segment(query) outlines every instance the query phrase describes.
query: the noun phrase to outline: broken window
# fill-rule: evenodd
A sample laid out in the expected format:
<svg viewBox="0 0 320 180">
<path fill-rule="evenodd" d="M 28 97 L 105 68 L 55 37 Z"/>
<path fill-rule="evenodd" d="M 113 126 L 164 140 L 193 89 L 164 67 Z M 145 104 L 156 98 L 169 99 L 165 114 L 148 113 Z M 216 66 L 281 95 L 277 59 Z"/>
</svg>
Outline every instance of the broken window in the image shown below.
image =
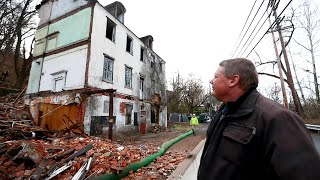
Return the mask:
<svg viewBox="0 0 320 180">
<path fill-rule="evenodd" d="M 103 73 L 103 77 L 102 79 L 106 81 L 111 83 L 112 81 L 113 83 L 113 71 L 114 63 L 114 59 L 106 55 L 105 54 L 104 61 Z"/>
<path fill-rule="evenodd" d="M 116 25 L 112 20 L 108 19 L 107 20 L 107 24 L 106 33 L 106 37 L 112 41 L 115 42 L 115 35 L 116 29 Z"/>
<path fill-rule="evenodd" d="M 133 54 L 133 39 L 129 36 L 127 35 L 126 50 L 128 52 L 131 54 Z"/>
<path fill-rule="evenodd" d="M 126 104 L 126 108 L 125 121 L 125 125 L 131 125 L 132 123 L 132 115 L 133 105 L 131 104 Z"/>
<path fill-rule="evenodd" d="M 130 88 L 132 88 L 132 68 L 127 66 L 125 66 L 125 87 Z"/>
<path fill-rule="evenodd" d="M 140 52 L 140 61 L 144 62 L 144 49 L 145 48 L 141 47 Z"/>
<path fill-rule="evenodd" d="M 140 92 L 139 90 L 140 94 L 140 99 L 143 100 L 144 96 L 144 78 L 142 77 L 140 77 Z"/>
</svg>

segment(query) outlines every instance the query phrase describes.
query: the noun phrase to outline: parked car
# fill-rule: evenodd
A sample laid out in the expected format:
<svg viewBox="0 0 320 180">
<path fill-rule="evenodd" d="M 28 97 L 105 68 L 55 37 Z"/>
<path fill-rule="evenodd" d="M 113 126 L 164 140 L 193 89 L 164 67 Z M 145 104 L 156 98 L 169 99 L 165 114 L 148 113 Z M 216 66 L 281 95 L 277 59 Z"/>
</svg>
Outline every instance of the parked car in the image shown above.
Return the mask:
<svg viewBox="0 0 320 180">
<path fill-rule="evenodd" d="M 210 122 L 211 120 L 210 115 L 209 117 L 208 113 L 201 113 L 198 117 L 198 119 L 199 123 Z"/>
</svg>

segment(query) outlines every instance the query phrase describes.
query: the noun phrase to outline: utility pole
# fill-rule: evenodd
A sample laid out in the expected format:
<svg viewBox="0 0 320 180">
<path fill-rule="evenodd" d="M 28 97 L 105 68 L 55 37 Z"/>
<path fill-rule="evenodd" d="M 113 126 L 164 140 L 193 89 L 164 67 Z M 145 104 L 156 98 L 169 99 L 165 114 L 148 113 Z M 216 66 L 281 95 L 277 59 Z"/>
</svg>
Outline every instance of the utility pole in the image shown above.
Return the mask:
<svg viewBox="0 0 320 180">
<path fill-rule="evenodd" d="M 284 83 L 282 71 L 280 58 L 278 53 L 278 49 L 276 43 L 274 33 L 272 29 L 271 32 L 272 36 L 275 52 L 276 58 L 278 66 L 279 73 L 281 86 L 283 98 L 283 103 L 285 108 L 288 108 L 288 104 L 286 92 Z M 271 21 L 269 16 L 268 19 L 271 27 Z"/>
<path fill-rule="evenodd" d="M 292 93 L 294 103 L 295 107 L 295 111 L 301 116 L 302 115 L 302 111 L 299 104 L 299 101 L 297 93 L 294 87 L 294 85 L 292 77 L 290 65 L 289 63 L 287 54 L 284 41 L 283 38 L 279 21 L 278 20 L 275 6 L 272 6 L 272 7 L 276 21 L 276 27 L 278 31 L 279 35 L 279 37 L 282 49 L 283 55 L 285 61 L 287 72 L 287 80 Z"/>
</svg>

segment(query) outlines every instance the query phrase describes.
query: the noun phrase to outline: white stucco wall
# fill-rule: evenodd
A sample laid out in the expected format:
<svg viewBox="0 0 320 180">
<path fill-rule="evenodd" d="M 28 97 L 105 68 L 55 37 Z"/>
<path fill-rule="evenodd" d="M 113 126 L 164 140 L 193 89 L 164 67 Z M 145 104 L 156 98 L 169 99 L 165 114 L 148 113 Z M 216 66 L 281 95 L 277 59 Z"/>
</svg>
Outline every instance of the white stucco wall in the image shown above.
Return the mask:
<svg viewBox="0 0 320 180">
<path fill-rule="evenodd" d="M 104 89 L 111 88 L 117 89 L 117 92 L 137 96 L 139 95 L 137 89 L 139 89 L 139 81 L 140 75 L 140 71 L 141 67 L 146 65 L 140 61 L 140 48 L 144 45 L 133 33 L 126 29 L 124 25 L 120 23 L 101 6 L 98 3 L 95 7 L 94 12 L 92 32 L 91 41 L 91 55 L 90 59 L 88 84 L 91 86 Z M 103 72 L 104 54 L 106 54 L 111 57 L 115 59 L 114 64 L 114 76 L 113 81 L 118 83 L 111 83 L 103 82 L 102 79 Z M 116 32 L 115 43 L 105 37 L 107 21 L 107 17 L 117 24 L 116 28 Z M 133 77 L 132 78 L 132 89 L 124 88 L 125 80 L 125 65 L 126 65 L 132 68 Z M 133 39 L 133 54 L 126 52 L 126 44 L 127 34 Z"/>
<path fill-rule="evenodd" d="M 40 87 L 40 91 L 47 91 L 53 89 L 53 76 L 50 74 L 62 71 L 66 71 L 67 75 L 66 76 L 66 82 L 64 90 L 77 89 L 84 87 L 85 79 L 85 70 L 87 55 L 87 44 L 76 48 L 53 55 L 46 57 L 43 64 L 41 80 Z"/>
</svg>

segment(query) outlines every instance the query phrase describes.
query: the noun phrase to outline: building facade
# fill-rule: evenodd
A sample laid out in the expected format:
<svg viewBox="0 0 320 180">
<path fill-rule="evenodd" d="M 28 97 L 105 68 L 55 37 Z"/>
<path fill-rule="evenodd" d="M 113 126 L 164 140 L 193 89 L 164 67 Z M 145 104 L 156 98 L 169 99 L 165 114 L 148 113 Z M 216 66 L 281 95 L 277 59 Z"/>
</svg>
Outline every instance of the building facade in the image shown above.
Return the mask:
<svg viewBox="0 0 320 180">
<path fill-rule="evenodd" d="M 146 132 L 154 126 L 167 127 L 165 61 L 152 50 L 153 37 L 149 35 L 139 38 L 124 25 L 124 15 L 126 10 L 122 3 L 116 1 L 104 7 L 97 0 L 79 0 L 75 1 L 57 0 L 43 0 L 37 7 L 39 12 L 40 20 L 35 36 L 34 58 L 31 69 L 28 86 L 25 96 L 26 103 L 30 105 L 35 124 L 50 130 L 60 130 L 75 125 L 83 124 L 85 133 L 92 135 L 98 135 L 108 130 L 111 125 L 114 132 Z M 114 117 L 109 119 L 109 112 Z"/>
</svg>

